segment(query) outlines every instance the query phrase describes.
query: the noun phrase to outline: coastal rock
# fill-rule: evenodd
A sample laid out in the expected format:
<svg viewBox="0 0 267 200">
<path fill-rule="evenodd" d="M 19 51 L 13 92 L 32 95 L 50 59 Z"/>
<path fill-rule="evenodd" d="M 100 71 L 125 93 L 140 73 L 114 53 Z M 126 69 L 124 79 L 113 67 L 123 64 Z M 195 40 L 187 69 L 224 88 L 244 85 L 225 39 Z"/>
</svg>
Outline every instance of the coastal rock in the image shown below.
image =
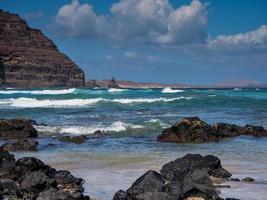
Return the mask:
<svg viewBox="0 0 267 200">
<path fill-rule="evenodd" d="M 65 136 L 59 137 L 59 140 L 64 142 L 68 142 L 73 143 L 80 144 L 84 143 L 88 138 L 86 137 L 88 136 L 82 135 L 78 136 Z"/>
<path fill-rule="evenodd" d="M 207 169 L 209 175 L 218 178 L 227 178 L 231 177 L 231 173 L 230 173 L 221 166 L 221 162 L 220 159 L 215 156 L 212 155 L 202 156 L 199 154 L 188 154 L 183 157 L 170 162 L 162 166 L 161 173 L 165 179 L 170 180 L 176 180 L 183 179 L 188 173 L 190 171 L 193 169 Z"/>
<path fill-rule="evenodd" d="M 173 126 L 169 128 L 163 130 L 161 134 L 157 136 L 157 141 L 164 142 L 174 142 L 178 143 L 195 142 L 202 142 L 217 141 L 224 138 L 229 138 L 238 136 L 243 135 L 248 135 L 260 137 L 267 137 L 267 131 L 262 126 L 258 126 L 246 125 L 245 127 L 241 127 L 236 125 L 224 123 L 219 123 L 212 125 L 208 124 L 197 117 L 188 117 L 184 118 Z"/>
<path fill-rule="evenodd" d="M 240 181 L 248 183 L 256 181 L 254 179 L 250 177 L 247 177 L 243 179 Z"/>
<path fill-rule="evenodd" d="M 38 141 L 34 141 L 26 139 L 20 139 L 15 142 L 8 142 L 2 145 L 2 148 L 7 151 L 36 151 L 39 144 L 39 142 Z"/>
<path fill-rule="evenodd" d="M 97 83 L 97 81 L 96 80 L 86 80 L 85 83 L 85 87 L 88 88 L 97 88 L 101 86 Z"/>
<path fill-rule="evenodd" d="M 33 138 L 38 137 L 38 135 L 37 131 L 28 120 L 22 119 L 14 119 L 8 120 L 4 119 L 0 119 L 0 138 L 7 139 L 14 139 L 29 138 Z"/>
<path fill-rule="evenodd" d="M 127 191 L 120 190 L 114 195 L 113 200 L 165 200 L 188 199 L 192 199 L 197 198 L 207 200 L 221 200 L 211 180 L 210 176 L 214 176 L 218 177 L 227 178 L 231 176 L 231 174 L 222 168 L 220 160 L 216 157 L 211 155 L 206 156 L 202 156 L 198 154 L 190 154 L 171 162 L 164 165 L 159 173 L 151 170 L 146 173 L 135 181 Z"/>
<path fill-rule="evenodd" d="M 76 64 L 65 55 L 59 51 L 55 44 L 43 34 L 40 30 L 31 28 L 28 25 L 24 20 L 17 15 L 1 10 L 0 11 L 0 84 L 11 87 L 80 87 L 84 86 L 84 73 Z"/>
<path fill-rule="evenodd" d="M 119 88 L 118 84 L 117 84 L 115 79 L 113 76 L 111 80 L 109 80 L 108 87 L 109 88 Z"/>
<path fill-rule="evenodd" d="M 15 161 L 14 156 L 7 151 L 0 147 L 0 188 L 0 192 L 8 199 L 35 199 L 44 200 L 48 199 L 63 200 L 90 200 L 90 197 L 83 195 L 84 187 L 83 189 L 84 180 L 80 178 L 77 178 L 67 171 L 57 170 L 45 164 L 40 160 L 36 158 L 31 157 L 27 157 L 21 158 Z"/>
</svg>

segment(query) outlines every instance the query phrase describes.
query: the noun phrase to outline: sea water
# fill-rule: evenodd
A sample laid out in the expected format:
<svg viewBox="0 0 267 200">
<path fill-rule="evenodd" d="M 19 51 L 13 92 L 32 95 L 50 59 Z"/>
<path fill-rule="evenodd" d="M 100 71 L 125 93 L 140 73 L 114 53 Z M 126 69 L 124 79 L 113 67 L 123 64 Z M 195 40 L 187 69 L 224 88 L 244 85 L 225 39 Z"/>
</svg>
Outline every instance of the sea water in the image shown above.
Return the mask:
<svg viewBox="0 0 267 200">
<path fill-rule="evenodd" d="M 232 173 L 233 177 L 242 178 L 250 176 L 256 179 L 256 183 L 234 183 L 226 182 L 222 184 L 231 184 L 231 189 L 220 189 L 221 197 L 233 197 L 248 200 L 259 200 L 266 199 L 267 193 L 267 138 L 240 137 L 214 142 L 198 144 L 183 144 L 161 143 L 156 142 L 156 137 L 164 129 L 184 117 L 191 116 L 197 116 L 209 123 L 223 122 L 241 125 L 249 124 L 267 126 L 267 89 L 184 89 L 174 90 L 170 88 L 160 89 L 79 89 L 73 88 L 69 89 L 36 89 L 32 90 L 0 89 L 0 118 L 13 118 L 22 117 L 36 120 L 37 122 L 47 124 L 34 127 L 39 131 L 39 152 L 19 152 L 14 154 L 18 158 L 24 156 L 34 156 L 40 159 L 56 168 L 69 170 L 75 175 L 85 179 L 86 193 L 95 198 L 105 200 L 111 200 L 114 193 L 120 189 L 127 189 L 139 177 L 149 169 L 160 170 L 163 164 L 189 153 L 212 154 L 217 156 L 222 160 L 222 165 Z M 98 129 L 105 134 L 92 138 L 81 144 L 64 143 L 57 140 L 57 135 L 91 135 Z"/>
</svg>

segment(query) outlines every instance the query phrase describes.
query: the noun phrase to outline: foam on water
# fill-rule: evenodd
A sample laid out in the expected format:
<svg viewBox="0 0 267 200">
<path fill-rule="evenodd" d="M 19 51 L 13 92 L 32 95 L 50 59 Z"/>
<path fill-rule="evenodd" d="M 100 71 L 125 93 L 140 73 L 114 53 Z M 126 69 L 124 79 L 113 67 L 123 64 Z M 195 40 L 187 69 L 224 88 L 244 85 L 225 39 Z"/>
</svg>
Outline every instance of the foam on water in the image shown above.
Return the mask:
<svg viewBox="0 0 267 200">
<path fill-rule="evenodd" d="M 126 89 L 119 89 L 115 88 L 111 88 L 107 90 L 109 91 L 107 92 L 114 93 L 126 91 Z"/>
<path fill-rule="evenodd" d="M 73 107 L 81 107 L 88 106 L 101 102 L 107 102 L 123 104 L 144 103 L 165 102 L 172 102 L 177 100 L 186 99 L 190 99 L 194 97 L 186 97 L 180 96 L 182 97 L 170 98 L 162 98 L 164 97 L 156 98 L 132 98 L 110 99 L 101 98 L 83 99 L 66 99 L 62 100 L 44 99 L 40 100 L 35 98 L 27 98 L 23 97 L 19 98 L 5 99 L 0 100 L 0 105 L 6 105 L 10 107 L 25 108 L 35 108 L 39 107 L 48 108 L 52 108 Z"/>
<path fill-rule="evenodd" d="M 63 127 L 57 126 L 59 127 L 43 126 L 35 126 L 35 127 L 39 132 L 56 134 L 58 133 L 63 134 L 82 135 L 89 135 L 95 133 L 96 131 L 100 131 L 105 133 L 110 132 L 121 132 L 129 130 L 137 129 L 141 129 L 144 128 L 142 125 L 138 125 L 129 123 L 127 123 L 120 121 L 116 121 L 109 125 L 104 125 L 98 124 L 100 125 L 84 126 L 67 126 Z"/>
<path fill-rule="evenodd" d="M 184 92 L 184 90 L 174 89 L 171 88 L 171 87 L 167 87 L 163 89 L 162 92 L 163 93 L 175 93 Z"/>
</svg>

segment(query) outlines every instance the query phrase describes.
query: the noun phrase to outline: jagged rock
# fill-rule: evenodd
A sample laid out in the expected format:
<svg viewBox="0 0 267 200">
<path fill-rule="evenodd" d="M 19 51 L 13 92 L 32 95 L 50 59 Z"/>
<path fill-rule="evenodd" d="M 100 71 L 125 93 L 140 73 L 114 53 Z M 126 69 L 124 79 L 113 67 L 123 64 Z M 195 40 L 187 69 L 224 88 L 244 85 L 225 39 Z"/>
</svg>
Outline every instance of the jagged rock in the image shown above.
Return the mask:
<svg viewBox="0 0 267 200">
<path fill-rule="evenodd" d="M 219 198 L 219 197 L 211 180 L 207 171 L 207 169 L 193 169 L 195 170 L 189 172 L 186 176 L 183 181 L 183 191 L 184 197 L 189 198 L 187 197 L 196 196 L 205 197 L 205 199 L 214 199 Z"/>
<path fill-rule="evenodd" d="M 170 180 L 179 180 L 184 178 L 187 174 L 187 173 L 193 169 L 207 169 L 210 176 L 213 176 L 219 178 L 228 178 L 232 176 L 229 172 L 222 168 L 220 160 L 216 157 L 212 155 L 202 156 L 198 154 L 188 154 L 183 157 L 170 162 L 162 166 L 161 173 L 165 179 Z"/>
<path fill-rule="evenodd" d="M 79 135 L 81 136 L 65 136 L 59 137 L 59 139 L 60 141 L 74 143 L 79 144 L 83 143 L 88 139 L 87 136 L 83 135 Z"/>
<path fill-rule="evenodd" d="M 249 183 L 251 182 L 254 182 L 256 180 L 250 177 L 247 177 L 243 179 L 240 181 Z"/>
<path fill-rule="evenodd" d="M 38 135 L 37 131 L 31 124 L 28 120 L 22 119 L 14 119 L 8 120 L 4 119 L 0 119 L 0 138 L 9 139 L 29 138 L 33 138 L 38 137 Z"/>
<path fill-rule="evenodd" d="M 241 134 L 245 135 L 249 135 L 257 137 L 267 136 L 267 130 L 263 129 L 265 128 L 261 126 L 247 125 L 241 129 Z"/>
<path fill-rule="evenodd" d="M 0 148 L 0 178 L 5 177 L 10 177 L 10 170 L 14 168 L 15 164 L 15 160 L 14 155 L 10 154 L 9 152 L 5 150 L 1 147 Z"/>
<path fill-rule="evenodd" d="M 118 86 L 114 77 L 111 77 L 113 78 L 109 81 L 108 86 L 108 88 L 119 88 L 119 86 Z"/>
<path fill-rule="evenodd" d="M 126 191 L 121 190 L 114 194 L 113 200 L 164 200 L 193 199 L 197 197 L 201 199 L 210 200 L 222 200 L 219 196 L 211 180 L 210 176 L 219 175 L 217 174 L 220 170 L 219 176 L 224 175 L 223 179 L 224 178 L 228 178 L 231 174 L 222 168 L 220 160 L 216 157 L 211 155 L 206 156 L 202 156 L 197 154 L 188 154 L 188 155 L 166 164 L 162 167 L 161 174 L 154 171 L 149 171 L 135 181 L 130 188 Z"/>
<path fill-rule="evenodd" d="M 65 55 L 61 53 L 53 42 L 45 36 L 43 34 L 40 30 L 34 29 L 29 27 L 26 22 L 17 15 L 0 10 L 0 82 L 6 86 L 15 87 L 79 87 L 84 86 L 84 73 L 78 66 Z"/>
<path fill-rule="evenodd" d="M 236 125 L 223 123 L 219 123 L 212 125 L 208 124 L 197 117 L 188 117 L 184 118 L 173 126 L 169 128 L 163 130 L 161 134 L 157 136 L 157 141 L 164 142 L 174 142 L 178 143 L 195 142 L 202 142 L 217 141 L 221 139 L 226 138 L 235 137 L 241 135 L 248 135 L 260 137 L 267 136 L 267 131 L 261 126 L 257 126 L 247 125 L 244 127 L 240 127 Z"/>
<path fill-rule="evenodd" d="M 27 157 L 21 158 L 15 161 L 14 156 L 7 151 L 0 147 L 0 198 L 2 194 L 7 199 L 47 200 L 90 200 L 90 197 L 83 194 L 84 190 L 83 186 L 84 182 L 84 179 L 74 177 L 70 172 L 66 171 L 57 170 L 45 164 L 40 160 L 36 158 L 31 157 Z"/>
<path fill-rule="evenodd" d="M 6 150 L 7 151 L 36 151 L 39 144 L 39 142 L 38 141 L 34 141 L 26 139 L 20 139 L 15 142 L 8 142 L 2 145 L 2 148 Z"/>
</svg>

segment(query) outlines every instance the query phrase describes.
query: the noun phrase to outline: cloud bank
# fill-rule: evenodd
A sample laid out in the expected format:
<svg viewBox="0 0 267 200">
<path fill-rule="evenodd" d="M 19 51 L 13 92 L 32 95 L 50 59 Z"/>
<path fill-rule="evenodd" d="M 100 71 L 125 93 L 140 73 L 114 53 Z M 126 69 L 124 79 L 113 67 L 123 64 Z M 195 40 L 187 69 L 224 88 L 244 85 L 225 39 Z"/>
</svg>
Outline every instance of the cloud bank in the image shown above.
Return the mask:
<svg viewBox="0 0 267 200">
<path fill-rule="evenodd" d="M 110 15 L 97 15 L 93 9 L 92 5 L 86 4 L 82 4 L 77 0 L 73 0 L 70 4 L 65 5 L 60 8 L 55 18 L 55 23 L 62 32 L 72 37 L 102 37 L 118 41 L 129 40 L 162 44 L 177 44 L 200 43 L 205 43 L 207 39 L 207 5 L 202 3 L 198 0 L 193 0 L 191 4 L 182 6 L 176 9 L 172 7 L 168 0 L 121 0 L 118 2 L 113 4 L 110 10 Z"/>
</svg>

